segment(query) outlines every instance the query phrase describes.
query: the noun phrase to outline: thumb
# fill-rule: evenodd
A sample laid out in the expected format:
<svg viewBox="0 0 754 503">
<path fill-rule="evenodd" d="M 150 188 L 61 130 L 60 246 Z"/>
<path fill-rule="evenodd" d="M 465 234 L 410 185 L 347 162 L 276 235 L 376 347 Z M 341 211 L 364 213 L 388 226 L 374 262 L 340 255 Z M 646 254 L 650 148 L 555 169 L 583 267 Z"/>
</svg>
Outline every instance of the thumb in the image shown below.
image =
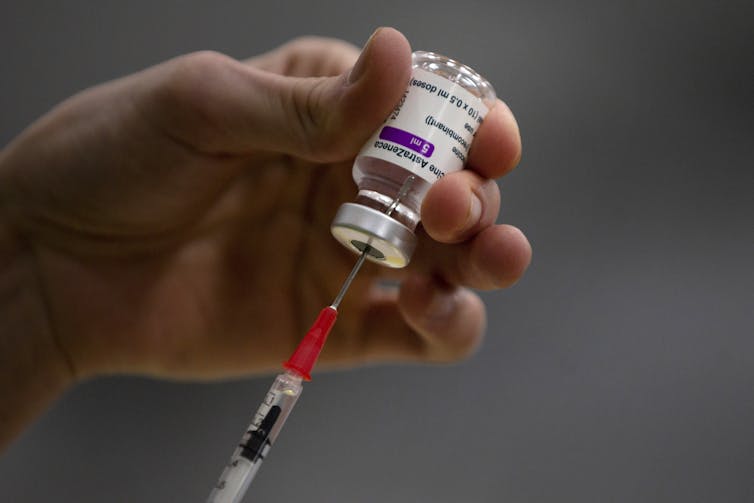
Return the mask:
<svg viewBox="0 0 754 503">
<path fill-rule="evenodd" d="M 146 110 L 174 136 L 203 152 L 217 154 L 242 154 L 262 150 L 282 152 L 321 162 L 344 160 L 356 153 L 363 143 L 392 110 L 404 91 L 411 72 L 409 43 L 401 33 L 391 28 L 379 28 L 370 38 L 353 68 L 340 76 L 303 78 L 283 76 L 254 68 L 220 54 L 209 52 L 192 54 L 169 62 L 158 80 L 152 102 Z"/>
</svg>

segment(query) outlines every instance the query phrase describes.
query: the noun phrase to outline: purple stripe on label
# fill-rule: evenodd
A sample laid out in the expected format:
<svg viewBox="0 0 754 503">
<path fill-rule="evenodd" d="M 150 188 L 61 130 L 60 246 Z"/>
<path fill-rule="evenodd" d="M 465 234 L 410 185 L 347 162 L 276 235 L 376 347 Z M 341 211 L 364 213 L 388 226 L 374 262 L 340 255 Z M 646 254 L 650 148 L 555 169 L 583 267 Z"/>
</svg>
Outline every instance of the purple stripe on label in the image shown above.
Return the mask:
<svg viewBox="0 0 754 503">
<path fill-rule="evenodd" d="M 389 126 L 384 126 L 380 132 L 379 137 L 380 139 L 390 141 L 399 144 L 420 154 L 425 157 L 430 158 L 435 148 L 433 144 L 415 135 L 404 130 Z"/>
</svg>

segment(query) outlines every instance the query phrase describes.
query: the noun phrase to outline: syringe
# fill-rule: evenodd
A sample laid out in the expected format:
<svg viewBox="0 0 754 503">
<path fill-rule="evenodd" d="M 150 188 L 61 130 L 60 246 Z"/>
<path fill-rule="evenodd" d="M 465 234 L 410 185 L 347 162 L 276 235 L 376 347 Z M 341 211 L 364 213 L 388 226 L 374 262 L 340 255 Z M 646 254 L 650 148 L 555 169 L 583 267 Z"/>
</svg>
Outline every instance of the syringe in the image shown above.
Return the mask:
<svg viewBox="0 0 754 503">
<path fill-rule="evenodd" d="M 303 380 L 310 380 L 310 373 L 337 318 L 337 309 L 349 287 L 365 260 L 370 249 L 368 245 L 361 254 L 332 304 L 321 310 L 317 318 L 288 361 L 284 363 L 285 371 L 277 376 L 236 449 L 207 500 L 207 503 L 239 503 L 257 472 L 301 393 Z"/>
<path fill-rule="evenodd" d="M 318 316 L 290 358 L 283 365 L 286 370 L 277 376 L 244 435 L 208 499 L 206 503 L 239 503 L 260 467 L 302 391 L 302 380 L 311 380 L 310 373 L 336 320 L 339 306 L 351 284 L 367 258 L 373 251 L 371 238 L 368 242 L 360 244 L 361 253 L 356 263 L 347 277 L 332 304 L 321 310 Z M 384 213 L 389 216 L 397 207 L 401 199 L 406 196 L 416 178 L 411 174 L 404 183 L 395 198 Z"/>
</svg>

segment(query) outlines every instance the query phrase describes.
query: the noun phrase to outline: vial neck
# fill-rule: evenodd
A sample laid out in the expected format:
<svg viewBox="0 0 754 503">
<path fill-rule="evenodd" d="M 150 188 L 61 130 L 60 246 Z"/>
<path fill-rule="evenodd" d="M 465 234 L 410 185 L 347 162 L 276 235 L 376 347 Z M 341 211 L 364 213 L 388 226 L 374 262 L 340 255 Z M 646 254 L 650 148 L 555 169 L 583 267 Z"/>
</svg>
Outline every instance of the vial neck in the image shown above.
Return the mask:
<svg viewBox="0 0 754 503">
<path fill-rule="evenodd" d="M 413 232 L 418 224 L 420 219 L 419 212 L 409 204 L 405 204 L 401 201 L 396 205 L 394 204 L 395 196 L 392 194 L 387 194 L 366 188 L 362 188 L 358 193 L 355 202 L 362 205 L 375 209 L 381 212 L 385 213 L 392 207 L 390 217 L 396 220 L 408 228 Z"/>
</svg>

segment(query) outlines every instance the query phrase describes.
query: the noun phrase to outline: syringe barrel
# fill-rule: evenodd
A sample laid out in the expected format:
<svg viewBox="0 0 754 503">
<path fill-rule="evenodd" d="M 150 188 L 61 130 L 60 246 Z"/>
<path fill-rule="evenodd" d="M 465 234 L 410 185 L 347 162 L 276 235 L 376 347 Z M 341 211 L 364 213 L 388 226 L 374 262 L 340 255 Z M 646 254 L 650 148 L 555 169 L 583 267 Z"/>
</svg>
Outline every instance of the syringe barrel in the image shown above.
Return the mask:
<svg viewBox="0 0 754 503">
<path fill-rule="evenodd" d="M 302 377 L 295 372 L 287 371 L 278 375 L 269 390 L 242 439 L 208 498 L 207 503 L 239 503 L 274 442 L 302 391 Z"/>
</svg>

